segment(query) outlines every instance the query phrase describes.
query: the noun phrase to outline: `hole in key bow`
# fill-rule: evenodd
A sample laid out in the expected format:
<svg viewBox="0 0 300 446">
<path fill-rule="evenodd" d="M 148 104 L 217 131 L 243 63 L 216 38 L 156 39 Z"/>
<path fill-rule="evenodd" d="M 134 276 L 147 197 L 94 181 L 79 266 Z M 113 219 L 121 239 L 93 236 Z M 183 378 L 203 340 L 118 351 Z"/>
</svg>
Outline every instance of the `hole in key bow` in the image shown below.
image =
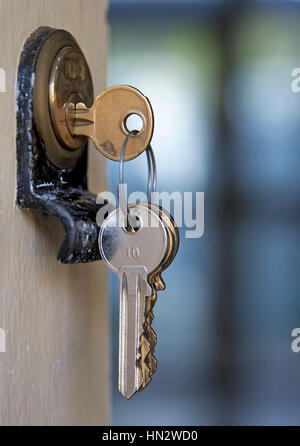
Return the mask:
<svg viewBox="0 0 300 446">
<path fill-rule="evenodd" d="M 134 213 L 130 213 L 127 215 L 126 224 L 123 229 L 124 229 L 125 232 L 132 234 L 136 233 L 140 228 L 141 227 L 141 223 L 139 217 L 133 214 Z"/>
<path fill-rule="evenodd" d="M 140 132 L 143 130 L 144 124 L 142 117 L 139 114 L 135 113 L 131 113 L 131 114 L 127 116 L 124 120 L 124 127 L 127 133 L 134 131 Z"/>
</svg>

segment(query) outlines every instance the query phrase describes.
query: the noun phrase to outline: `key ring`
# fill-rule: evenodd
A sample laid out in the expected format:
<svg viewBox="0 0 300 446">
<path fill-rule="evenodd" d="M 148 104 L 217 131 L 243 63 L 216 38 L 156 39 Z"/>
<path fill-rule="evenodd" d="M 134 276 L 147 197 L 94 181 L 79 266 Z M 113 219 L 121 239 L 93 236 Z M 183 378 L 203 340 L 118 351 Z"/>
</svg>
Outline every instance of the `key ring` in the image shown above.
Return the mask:
<svg viewBox="0 0 300 446">
<path fill-rule="evenodd" d="M 146 150 L 148 169 L 147 197 L 148 203 L 152 202 L 151 201 L 151 193 L 156 192 L 157 182 L 157 176 L 156 163 L 154 153 L 151 146 L 149 145 Z M 119 181 L 118 196 L 119 206 L 121 210 L 124 215 L 129 215 L 130 211 L 127 203 L 127 211 L 124 207 L 124 200 L 120 199 L 120 189 L 124 182 L 123 172 L 124 158 L 127 145 L 129 138 L 139 132 L 136 130 L 132 130 L 127 134 L 123 144 L 120 159 Z"/>
</svg>

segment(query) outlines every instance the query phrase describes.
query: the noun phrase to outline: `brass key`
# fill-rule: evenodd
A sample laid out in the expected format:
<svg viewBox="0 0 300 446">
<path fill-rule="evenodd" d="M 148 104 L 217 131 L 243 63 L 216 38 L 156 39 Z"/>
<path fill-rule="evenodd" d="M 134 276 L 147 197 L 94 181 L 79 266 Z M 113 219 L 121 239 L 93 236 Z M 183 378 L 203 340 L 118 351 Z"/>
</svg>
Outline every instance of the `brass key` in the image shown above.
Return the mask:
<svg viewBox="0 0 300 446">
<path fill-rule="evenodd" d="M 146 297 L 145 308 L 145 316 L 144 331 L 141 338 L 141 350 L 140 348 L 141 357 L 139 362 L 139 366 L 142 370 L 143 384 L 140 389 L 141 391 L 150 383 L 152 375 L 157 371 L 157 361 L 154 355 L 157 341 L 157 337 L 151 325 L 154 317 L 153 311 L 157 298 L 157 291 L 161 291 L 165 289 L 165 284 L 161 276 L 162 272 L 172 263 L 177 253 L 179 245 L 179 232 L 174 220 L 167 211 L 153 204 L 148 205 L 163 221 L 167 231 L 169 243 L 168 246 L 168 250 L 164 259 L 154 272 L 151 273 L 148 279 L 153 291 L 152 295 Z M 141 202 L 140 206 L 148 206 Z"/>
<path fill-rule="evenodd" d="M 83 135 L 91 138 L 95 146 L 103 155 L 112 160 L 120 161 L 121 151 L 125 136 L 129 133 L 126 123 L 128 117 L 132 115 L 139 115 L 143 123 L 143 128 L 129 139 L 124 159 L 125 161 L 133 159 L 142 153 L 150 143 L 152 137 L 154 124 L 153 112 L 150 102 L 140 91 L 133 87 L 124 85 L 110 87 L 97 96 L 91 108 L 87 108 L 85 104 L 81 103 L 76 103 L 76 95 L 71 96 L 68 104 L 66 113 L 68 129 L 72 136 L 76 136 Z"/>
</svg>

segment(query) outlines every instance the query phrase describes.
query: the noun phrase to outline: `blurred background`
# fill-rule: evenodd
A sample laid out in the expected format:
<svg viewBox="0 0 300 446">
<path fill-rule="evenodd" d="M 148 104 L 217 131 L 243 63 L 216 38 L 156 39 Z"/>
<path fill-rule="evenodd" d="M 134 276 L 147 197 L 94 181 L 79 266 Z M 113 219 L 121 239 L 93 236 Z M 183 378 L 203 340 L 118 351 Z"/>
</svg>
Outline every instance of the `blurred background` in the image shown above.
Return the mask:
<svg viewBox="0 0 300 446">
<path fill-rule="evenodd" d="M 158 295 L 153 326 L 158 335 L 156 354 L 160 366 L 148 388 L 127 402 L 117 391 L 118 351 L 118 286 L 116 277 L 111 276 L 112 357 L 112 424 L 117 425 L 254 425 L 300 424 L 300 355 L 291 351 L 292 329 L 300 326 L 300 93 L 292 93 L 292 69 L 300 66 L 300 1 L 110 0 L 109 15 L 111 39 L 110 46 L 108 84 L 132 84 L 150 98 L 155 114 L 155 131 L 153 141 L 157 162 L 159 191 L 203 191 L 205 195 L 205 235 L 199 239 L 186 239 L 182 228 L 180 250 L 173 264 L 163 275 L 168 288 Z M 146 162 L 144 155 L 124 166 L 129 191 L 144 190 L 146 182 Z M 108 163 L 110 186 L 113 191 L 118 182 L 118 163 Z"/>
</svg>

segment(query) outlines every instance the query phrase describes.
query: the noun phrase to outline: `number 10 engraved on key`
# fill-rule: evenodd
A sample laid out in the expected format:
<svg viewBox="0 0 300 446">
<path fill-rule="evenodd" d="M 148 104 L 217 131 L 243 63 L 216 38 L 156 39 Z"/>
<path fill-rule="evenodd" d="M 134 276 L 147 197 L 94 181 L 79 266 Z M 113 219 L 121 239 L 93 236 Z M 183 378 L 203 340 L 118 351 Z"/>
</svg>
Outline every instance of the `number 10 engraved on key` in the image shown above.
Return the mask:
<svg viewBox="0 0 300 446">
<path fill-rule="evenodd" d="M 135 247 L 131 248 L 133 247 L 128 247 L 127 250 L 127 255 L 129 259 L 135 259 L 139 258 L 140 254 L 139 248 L 136 245 Z"/>
</svg>

